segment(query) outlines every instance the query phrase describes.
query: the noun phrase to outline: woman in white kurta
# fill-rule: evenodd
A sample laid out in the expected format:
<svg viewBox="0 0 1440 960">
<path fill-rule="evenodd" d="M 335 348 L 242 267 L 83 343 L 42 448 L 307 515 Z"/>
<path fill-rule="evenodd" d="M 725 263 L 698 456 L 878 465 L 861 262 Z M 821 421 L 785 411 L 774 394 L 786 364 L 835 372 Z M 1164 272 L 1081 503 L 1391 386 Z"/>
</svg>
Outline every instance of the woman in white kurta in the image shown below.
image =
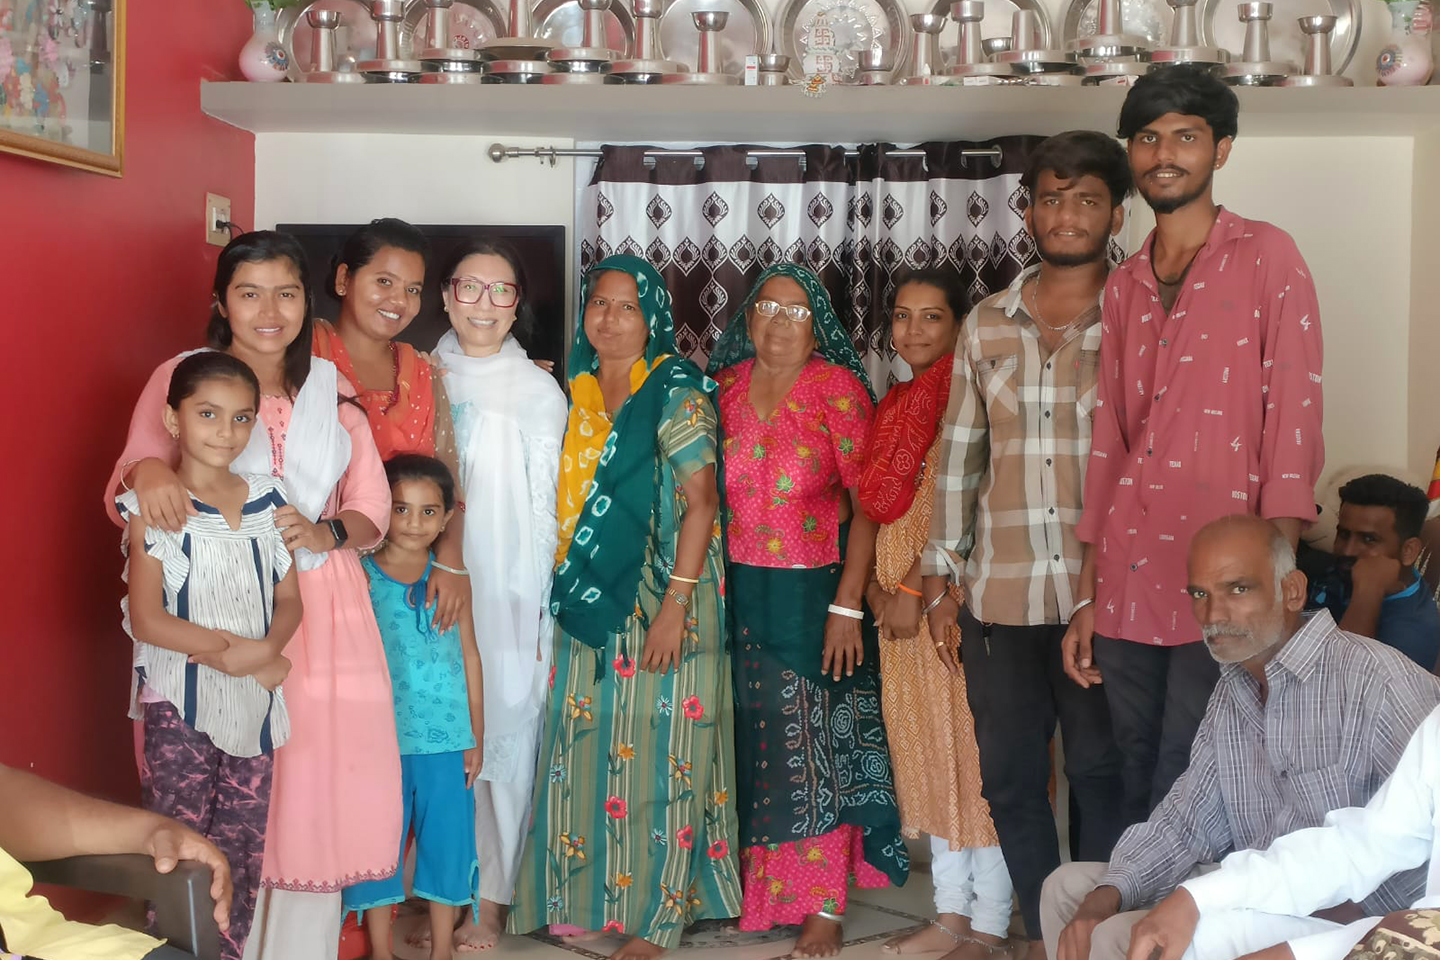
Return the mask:
<svg viewBox="0 0 1440 960">
<path fill-rule="evenodd" d="M 475 787 L 478 855 L 481 868 L 481 906 L 478 925 L 468 922 L 455 932 L 456 944 L 481 949 L 497 941 L 512 895 L 528 823 L 551 659 L 553 628 L 548 606 L 557 539 L 556 502 L 559 460 L 567 414 L 565 396 L 553 378 L 533 363 L 514 335 L 528 327 L 523 269 L 517 255 L 503 244 L 480 242 L 464 249 L 445 276 L 444 301 L 452 327 L 435 348 L 452 408 L 465 502 L 464 559 L 472 581 L 472 609 L 485 678 L 484 766 Z"/>
</svg>

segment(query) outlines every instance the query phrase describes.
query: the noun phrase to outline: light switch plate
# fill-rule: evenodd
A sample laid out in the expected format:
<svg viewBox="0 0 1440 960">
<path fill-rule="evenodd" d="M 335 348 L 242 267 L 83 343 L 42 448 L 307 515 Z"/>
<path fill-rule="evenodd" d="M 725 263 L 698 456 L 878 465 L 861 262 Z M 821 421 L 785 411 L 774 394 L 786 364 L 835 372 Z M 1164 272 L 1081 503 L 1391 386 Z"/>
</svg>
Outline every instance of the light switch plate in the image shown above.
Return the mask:
<svg viewBox="0 0 1440 960">
<path fill-rule="evenodd" d="M 231 236 L 229 226 L 231 215 L 231 201 L 227 198 L 207 192 L 205 202 L 205 234 L 207 243 L 223 247 L 228 244 Z"/>
</svg>

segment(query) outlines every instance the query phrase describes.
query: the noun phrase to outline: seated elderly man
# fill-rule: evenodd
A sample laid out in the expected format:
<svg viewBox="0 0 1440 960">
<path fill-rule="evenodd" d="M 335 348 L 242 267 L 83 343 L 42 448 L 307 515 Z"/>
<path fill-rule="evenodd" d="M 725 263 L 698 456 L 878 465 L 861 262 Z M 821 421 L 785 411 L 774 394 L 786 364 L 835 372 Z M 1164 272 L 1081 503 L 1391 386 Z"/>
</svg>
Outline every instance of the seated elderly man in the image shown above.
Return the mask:
<svg viewBox="0 0 1440 960">
<path fill-rule="evenodd" d="M 1158 950 L 1160 960 L 1179 960 L 1193 941 L 1208 940 L 1207 929 L 1228 922 L 1237 910 L 1270 913 L 1278 923 L 1296 924 L 1296 931 L 1277 943 L 1248 956 L 1245 960 L 1340 960 L 1350 954 L 1377 957 L 1434 956 L 1432 942 L 1440 903 L 1440 874 L 1432 874 L 1423 897 L 1411 909 L 1386 917 L 1370 917 L 1342 926 L 1310 922 L 1311 930 L 1302 929 L 1297 918 L 1330 905 L 1361 897 L 1394 872 L 1430 863 L 1440 866 L 1440 710 L 1431 713 L 1411 739 L 1394 773 L 1365 807 L 1337 810 L 1327 817 L 1324 826 L 1301 830 L 1278 839 L 1266 851 L 1248 850 L 1229 855 L 1218 870 L 1186 882 L 1133 928 L 1129 960 L 1150 960 Z"/>
<path fill-rule="evenodd" d="M 1049 877 L 1042 892 L 1042 926 L 1050 960 L 1122 960 L 1144 908 L 1172 892 L 1181 881 L 1212 868 L 1229 851 L 1261 848 L 1292 830 L 1320 824 L 1332 809 L 1366 802 L 1395 767 L 1410 736 L 1440 700 L 1440 682 L 1388 646 L 1339 630 L 1327 609 L 1305 616 L 1306 581 L 1282 532 L 1262 518 L 1240 514 L 1215 520 L 1196 533 L 1189 552 L 1189 594 L 1208 651 L 1221 665 L 1221 676 L 1195 738 L 1190 765 L 1148 819 L 1123 833 L 1108 864 L 1078 863 L 1062 866 Z M 1196 945 L 1200 960 L 1225 960 L 1310 931 L 1325 921 L 1308 918 L 1272 918 L 1239 910 L 1210 928 L 1210 937 Z M 1423 888 L 1424 874 L 1412 872 L 1389 878 L 1364 902 L 1367 912 L 1383 914 L 1411 902 Z M 1348 918 L 1364 915 L 1349 904 Z"/>
<path fill-rule="evenodd" d="M 1434 671 L 1440 658 L 1440 610 L 1415 567 L 1424 546 L 1421 536 L 1429 504 L 1425 491 L 1396 478 L 1382 474 L 1370 474 L 1353 480 L 1341 487 L 1332 565 L 1311 585 L 1311 607 L 1327 607 L 1344 630 L 1376 639 L 1400 651 L 1423 668 Z"/>
<path fill-rule="evenodd" d="M 36 776 L 0 765 L 0 957 L 20 956 L 59 960 L 166 960 L 189 956 L 151 937 L 114 926 L 98 926 L 66 921 L 41 897 L 31 895 L 32 879 L 18 861 L 55 859 L 88 854 L 144 854 L 153 857 L 157 871 L 167 873 L 183 860 L 193 860 L 211 867 L 213 875 L 211 890 L 217 923 L 223 931 L 228 927 L 231 895 L 231 874 L 224 855 L 210 842 L 191 829 L 156 813 L 91 798 L 48 782 Z"/>
</svg>

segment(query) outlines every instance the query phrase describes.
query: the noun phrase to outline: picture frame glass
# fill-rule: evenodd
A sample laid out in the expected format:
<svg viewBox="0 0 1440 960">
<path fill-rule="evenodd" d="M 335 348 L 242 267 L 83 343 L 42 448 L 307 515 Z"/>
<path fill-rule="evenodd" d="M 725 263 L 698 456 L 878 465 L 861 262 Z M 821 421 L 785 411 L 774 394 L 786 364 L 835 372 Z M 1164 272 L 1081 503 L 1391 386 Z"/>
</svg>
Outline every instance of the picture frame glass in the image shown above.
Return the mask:
<svg viewBox="0 0 1440 960">
<path fill-rule="evenodd" d="M 0 0 L 0 149 L 117 176 L 122 171 L 123 113 L 123 0 Z"/>
</svg>

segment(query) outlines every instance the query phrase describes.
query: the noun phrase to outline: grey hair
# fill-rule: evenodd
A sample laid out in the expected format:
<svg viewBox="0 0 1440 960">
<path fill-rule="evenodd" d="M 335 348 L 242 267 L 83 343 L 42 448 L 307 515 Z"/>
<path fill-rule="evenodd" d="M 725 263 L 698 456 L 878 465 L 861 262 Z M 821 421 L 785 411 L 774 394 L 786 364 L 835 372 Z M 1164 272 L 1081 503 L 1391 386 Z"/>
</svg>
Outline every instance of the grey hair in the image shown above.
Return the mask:
<svg viewBox="0 0 1440 960">
<path fill-rule="evenodd" d="M 1278 600 L 1282 593 L 1284 578 L 1297 570 L 1295 549 L 1291 545 L 1286 535 L 1272 524 L 1270 542 L 1275 594 Z"/>
</svg>

